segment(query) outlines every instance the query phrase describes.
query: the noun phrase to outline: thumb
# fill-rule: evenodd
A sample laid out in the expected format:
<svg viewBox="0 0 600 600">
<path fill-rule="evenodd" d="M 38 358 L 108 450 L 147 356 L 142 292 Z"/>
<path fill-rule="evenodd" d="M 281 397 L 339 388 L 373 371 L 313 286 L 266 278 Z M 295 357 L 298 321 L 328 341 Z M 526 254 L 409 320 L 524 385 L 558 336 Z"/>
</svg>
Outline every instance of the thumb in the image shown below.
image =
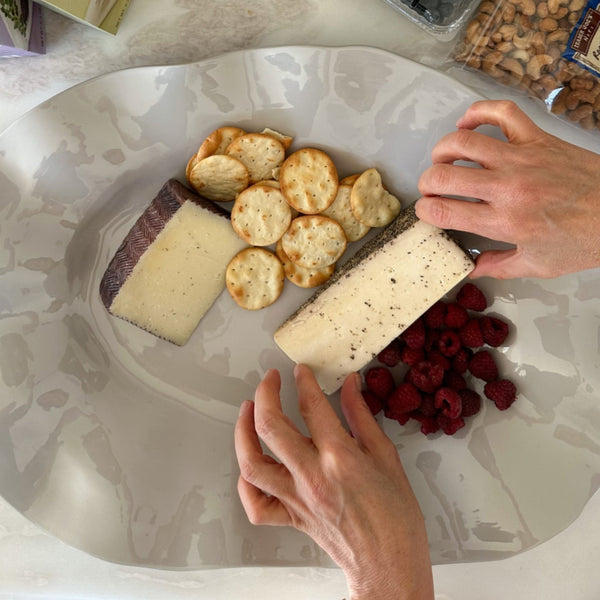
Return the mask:
<svg viewBox="0 0 600 600">
<path fill-rule="evenodd" d="M 500 279 L 508 279 L 524 277 L 535 276 L 530 266 L 525 260 L 523 254 L 517 248 L 506 250 L 491 250 L 483 252 L 477 259 L 475 268 L 469 275 L 470 278 L 489 277 Z"/>
</svg>

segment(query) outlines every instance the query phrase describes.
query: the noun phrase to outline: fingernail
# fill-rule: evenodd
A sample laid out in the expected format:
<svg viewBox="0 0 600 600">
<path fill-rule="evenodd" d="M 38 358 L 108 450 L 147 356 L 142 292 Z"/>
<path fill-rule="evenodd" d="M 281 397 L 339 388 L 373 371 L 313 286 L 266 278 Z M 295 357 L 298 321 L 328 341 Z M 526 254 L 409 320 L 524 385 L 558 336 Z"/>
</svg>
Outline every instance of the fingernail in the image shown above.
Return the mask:
<svg viewBox="0 0 600 600">
<path fill-rule="evenodd" d="M 362 379 L 361 375 L 357 372 L 356 371 L 353 375 L 353 383 L 356 391 L 363 393 L 362 392 Z"/>
</svg>

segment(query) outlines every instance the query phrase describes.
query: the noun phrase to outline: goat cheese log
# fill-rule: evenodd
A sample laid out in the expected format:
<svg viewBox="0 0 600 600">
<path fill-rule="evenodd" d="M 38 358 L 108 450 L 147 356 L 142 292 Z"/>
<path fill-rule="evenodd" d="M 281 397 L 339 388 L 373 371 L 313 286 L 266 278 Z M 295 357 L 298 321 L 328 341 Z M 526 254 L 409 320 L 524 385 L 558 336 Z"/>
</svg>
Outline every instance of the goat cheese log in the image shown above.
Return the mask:
<svg viewBox="0 0 600 600">
<path fill-rule="evenodd" d="M 330 394 L 339 388 L 347 375 L 364 367 L 369 361 L 472 270 L 474 266 L 472 259 L 445 231 L 419 220 L 412 205 L 406 209 L 378 236 L 366 244 L 274 333 L 275 343 L 294 361 L 310 366 L 324 392 Z"/>
<path fill-rule="evenodd" d="M 100 284 L 100 293 L 103 304 L 111 314 L 124 319 L 157 336 L 179 345 L 185 344 L 202 318 L 225 287 L 225 273 L 228 262 L 246 245 L 232 229 L 227 211 L 200 196 L 172 178 L 163 187 L 129 232 L 109 264 Z"/>
</svg>

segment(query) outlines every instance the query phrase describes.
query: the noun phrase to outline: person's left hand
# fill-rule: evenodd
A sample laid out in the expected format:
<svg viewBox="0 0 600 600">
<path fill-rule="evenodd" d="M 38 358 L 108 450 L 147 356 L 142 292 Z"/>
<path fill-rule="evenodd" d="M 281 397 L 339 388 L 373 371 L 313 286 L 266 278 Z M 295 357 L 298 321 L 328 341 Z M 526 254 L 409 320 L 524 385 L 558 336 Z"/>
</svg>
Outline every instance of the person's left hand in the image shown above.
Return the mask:
<svg viewBox="0 0 600 600">
<path fill-rule="evenodd" d="M 308 367 L 299 364 L 294 371 L 300 411 L 311 437 L 304 436 L 282 411 L 279 394 L 281 382 L 278 371 L 269 370 L 256 390 L 255 402 L 247 401 L 242 404 L 235 432 L 235 446 L 241 473 L 237 489 L 251 523 L 292 526 L 306 533 L 326 551 L 345 573 L 352 600 L 429 600 L 433 598 L 433 586 L 428 546 L 423 516 L 406 477 L 395 446 L 382 430 L 364 402 L 360 389 L 361 379 L 356 372 L 347 378 L 341 390 L 341 407 L 352 434 L 345 430 Z M 262 452 L 260 438 L 280 461 Z"/>
</svg>

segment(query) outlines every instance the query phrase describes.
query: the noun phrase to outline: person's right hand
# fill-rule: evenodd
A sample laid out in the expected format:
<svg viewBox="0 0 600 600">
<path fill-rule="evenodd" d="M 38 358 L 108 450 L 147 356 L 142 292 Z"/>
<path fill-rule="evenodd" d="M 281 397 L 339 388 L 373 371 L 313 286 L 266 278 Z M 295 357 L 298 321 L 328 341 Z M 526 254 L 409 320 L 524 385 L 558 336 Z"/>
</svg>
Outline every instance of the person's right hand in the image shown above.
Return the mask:
<svg viewBox="0 0 600 600">
<path fill-rule="evenodd" d="M 513 249 L 485 251 L 479 257 L 471 277 L 489 276 L 503 279 L 528 276 L 546 278 L 600 266 L 600 155 L 573 145 L 543 131 L 511 101 L 481 101 L 473 104 L 457 122 L 458 130 L 444 137 L 434 148 L 432 154 L 433 165 L 422 174 L 419 183 L 420 198 L 416 204 L 417 215 L 423 220 L 442 228 L 471 232 L 498 241 L 514 244 Z M 508 141 L 500 141 L 474 130 L 483 123 L 499 126 Z M 476 163 L 483 168 L 454 165 L 459 160 Z M 447 196 L 475 198 L 477 202 L 454 199 Z"/>
</svg>

